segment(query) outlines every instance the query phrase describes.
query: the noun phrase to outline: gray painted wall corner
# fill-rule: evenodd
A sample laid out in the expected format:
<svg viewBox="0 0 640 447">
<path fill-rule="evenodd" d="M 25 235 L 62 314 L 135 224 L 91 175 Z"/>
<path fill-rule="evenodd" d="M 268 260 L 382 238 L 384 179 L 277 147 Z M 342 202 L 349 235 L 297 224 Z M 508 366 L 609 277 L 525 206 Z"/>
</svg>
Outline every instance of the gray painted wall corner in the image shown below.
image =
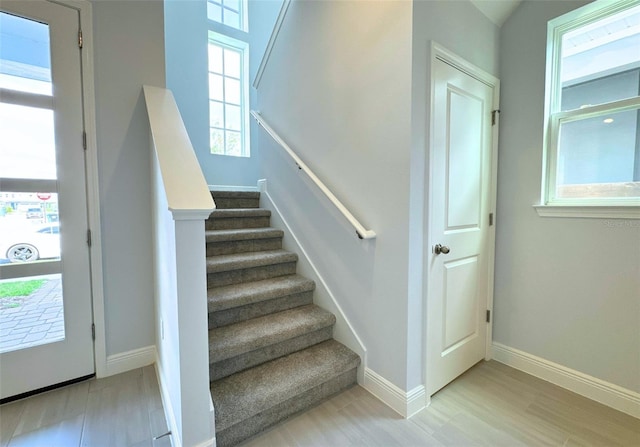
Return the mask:
<svg viewBox="0 0 640 447">
<path fill-rule="evenodd" d="M 150 206 L 149 126 L 142 95 L 142 84 L 164 86 L 163 17 L 162 2 L 93 1 L 93 10 L 97 140 L 102 235 L 105 323 L 107 356 L 146 347 L 155 343 L 153 318 L 154 312 L 151 263 Z"/>
<path fill-rule="evenodd" d="M 554 362 L 636 392 L 640 391 L 640 287 L 637 277 L 640 266 L 640 228 L 633 221 L 600 219 L 541 218 L 532 207 L 540 201 L 543 140 L 543 115 L 547 21 L 588 3 L 584 1 L 545 2 L 525 1 L 503 26 L 501 37 L 501 66 L 502 88 L 498 192 L 494 340 L 502 344 Z"/>
</svg>

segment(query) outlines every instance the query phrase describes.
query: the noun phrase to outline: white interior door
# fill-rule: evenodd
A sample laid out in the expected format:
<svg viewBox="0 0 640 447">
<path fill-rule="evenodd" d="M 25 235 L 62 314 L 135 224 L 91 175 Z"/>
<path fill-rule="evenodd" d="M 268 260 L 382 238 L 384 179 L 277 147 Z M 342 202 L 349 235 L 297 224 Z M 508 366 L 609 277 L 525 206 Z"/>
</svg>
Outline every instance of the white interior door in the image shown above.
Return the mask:
<svg viewBox="0 0 640 447">
<path fill-rule="evenodd" d="M 79 17 L 78 10 L 47 1 L 4 1 L 0 5 L 0 152 L 0 398 L 4 399 L 89 375 L 94 374 L 89 248 L 87 242 L 87 211 L 83 141 L 83 121 L 81 55 L 78 39 Z"/>
<path fill-rule="evenodd" d="M 430 232 L 431 252 L 429 260 L 429 291 L 427 309 L 427 388 L 430 396 L 485 357 L 488 325 L 486 318 L 489 285 L 490 221 L 492 162 L 492 141 L 491 120 L 494 93 L 493 88 L 442 60 L 436 58 L 433 69 L 434 85 L 431 166 Z"/>
</svg>

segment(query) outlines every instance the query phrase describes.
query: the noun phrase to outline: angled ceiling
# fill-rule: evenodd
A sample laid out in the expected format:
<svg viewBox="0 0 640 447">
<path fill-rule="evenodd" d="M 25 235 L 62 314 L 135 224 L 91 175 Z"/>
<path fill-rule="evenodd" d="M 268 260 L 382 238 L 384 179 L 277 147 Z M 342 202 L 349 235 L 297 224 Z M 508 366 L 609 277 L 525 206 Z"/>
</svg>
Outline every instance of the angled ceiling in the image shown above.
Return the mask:
<svg viewBox="0 0 640 447">
<path fill-rule="evenodd" d="M 495 24 L 500 27 L 513 12 L 521 2 L 523 0 L 471 0 L 471 3 Z"/>
</svg>

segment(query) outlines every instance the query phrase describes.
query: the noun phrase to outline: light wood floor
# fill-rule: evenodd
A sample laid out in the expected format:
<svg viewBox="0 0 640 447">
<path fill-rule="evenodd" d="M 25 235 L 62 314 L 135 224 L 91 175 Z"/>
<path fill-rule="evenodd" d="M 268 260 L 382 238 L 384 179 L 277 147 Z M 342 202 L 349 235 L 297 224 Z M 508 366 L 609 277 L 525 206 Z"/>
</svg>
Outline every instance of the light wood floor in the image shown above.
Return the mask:
<svg viewBox="0 0 640 447">
<path fill-rule="evenodd" d="M 479 364 L 434 396 L 430 407 L 408 420 L 403 419 L 358 385 L 310 410 L 288 420 L 245 443 L 242 447 L 273 446 L 441 446 L 623 446 L 640 447 L 640 421 L 553 385 L 493 361 Z M 167 431 L 158 387 L 153 367 L 147 367 L 104 379 L 88 381 L 0 407 L 0 446 L 95 447 L 170 446 L 168 437 L 153 441 L 153 437 Z"/>
<path fill-rule="evenodd" d="M 171 447 L 169 438 L 162 438 L 154 441 L 153 437 L 168 432 L 154 366 L 149 366 L 99 380 L 94 379 L 0 406 L 0 447 L 75 447 L 79 446 L 96 447 L 140 447 L 144 446 Z"/>
<path fill-rule="evenodd" d="M 246 442 L 242 447 L 275 446 L 385 446 L 587 446 L 640 446 L 640 420 L 632 417 L 496 362 L 481 362 L 435 395 L 430 406 L 408 420 L 403 419 L 358 385 L 309 411 L 278 425 L 267 432 Z"/>
</svg>

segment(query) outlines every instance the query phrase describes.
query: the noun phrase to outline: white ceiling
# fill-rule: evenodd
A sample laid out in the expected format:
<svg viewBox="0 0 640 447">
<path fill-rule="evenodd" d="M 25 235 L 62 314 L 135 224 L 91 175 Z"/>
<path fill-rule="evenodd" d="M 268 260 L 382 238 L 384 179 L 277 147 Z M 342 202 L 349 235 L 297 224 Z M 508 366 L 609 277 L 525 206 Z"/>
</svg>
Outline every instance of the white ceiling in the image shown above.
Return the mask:
<svg viewBox="0 0 640 447">
<path fill-rule="evenodd" d="M 523 0 L 471 0 L 471 3 L 477 8 L 496 25 L 501 26 L 517 7 L 521 2 Z"/>
</svg>

